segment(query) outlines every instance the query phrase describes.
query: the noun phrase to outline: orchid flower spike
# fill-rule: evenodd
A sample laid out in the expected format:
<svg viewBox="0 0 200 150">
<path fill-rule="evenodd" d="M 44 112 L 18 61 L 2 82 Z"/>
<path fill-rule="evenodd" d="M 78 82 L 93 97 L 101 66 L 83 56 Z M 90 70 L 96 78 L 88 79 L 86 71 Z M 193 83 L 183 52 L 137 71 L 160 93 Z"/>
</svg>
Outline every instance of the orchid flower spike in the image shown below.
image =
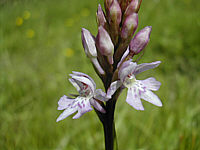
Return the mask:
<svg viewBox="0 0 200 150">
<path fill-rule="evenodd" d="M 97 100 L 102 101 L 107 101 L 106 94 L 100 89 L 96 89 L 96 85 L 93 79 L 84 73 L 72 71 L 74 73 L 69 75 L 73 78 L 70 78 L 69 80 L 74 87 L 76 88 L 79 93 L 79 94 L 74 97 L 76 98 L 72 98 L 65 95 L 63 97 L 62 96 L 58 102 L 58 110 L 64 110 L 62 114 L 58 117 L 56 121 L 60 121 L 64 119 L 70 115 L 78 111 L 76 115 L 72 118 L 75 119 L 77 119 L 87 112 L 91 111 L 92 109 L 91 105 L 100 112 L 105 113 L 105 111 L 103 107 L 101 106 Z"/>
<path fill-rule="evenodd" d="M 118 74 L 120 80 L 119 80 L 112 82 L 107 92 L 107 97 L 111 97 L 115 92 L 117 89 L 123 86 L 127 88 L 128 88 L 127 96 L 126 101 L 129 104 L 134 108 L 138 110 L 144 110 L 144 108 L 140 99 L 144 99 L 144 100 L 149 102 L 157 106 L 161 107 L 162 105 L 161 101 L 160 100 L 157 95 L 156 95 L 151 91 L 157 91 L 160 87 L 161 83 L 154 78 L 152 77 L 148 78 L 144 80 L 137 80 L 135 76 L 140 73 L 150 69 L 152 69 L 158 66 L 161 62 L 159 61 L 154 62 L 150 63 L 145 63 L 137 65 L 137 63 L 131 62 L 131 60 L 124 62 L 120 68 Z"/>
</svg>

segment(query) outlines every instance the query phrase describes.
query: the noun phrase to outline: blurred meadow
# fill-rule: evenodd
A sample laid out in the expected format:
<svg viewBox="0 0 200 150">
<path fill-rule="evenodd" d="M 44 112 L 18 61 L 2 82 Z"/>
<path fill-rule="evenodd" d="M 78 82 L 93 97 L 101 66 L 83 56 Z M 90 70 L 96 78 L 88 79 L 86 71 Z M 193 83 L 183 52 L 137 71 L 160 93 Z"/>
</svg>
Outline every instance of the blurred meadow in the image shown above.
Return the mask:
<svg viewBox="0 0 200 150">
<path fill-rule="evenodd" d="M 55 1 L 45 0 L 0 0 L 0 150 L 7 150 L 104 150 L 104 144 L 103 129 L 94 111 L 88 113 L 77 120 L 73 120 L 71 116 L 56 124 L 56 119 L 61 112 L 57 110 L 57 102 L 62 95 L 70 93 L 76 93 L 75 88 L 71 85 L 67 79 L 69 73 L 74 70 L 86 73 L 95 79 L 98 88 L 102 88 L 102 84 L 95 73 L 89 61 L 86 57 L 82 48 L 80 32 L 82 27 L 89 29 L 95 36 L 97 32 L 97 28 L 95 16 L 98 3 L 103 3 L 103 0 L 59 0 Z M 139 63 L 161 60 L 162 64 L 156 69 L 141 74 L 138 78 L 143 79 L 153 76 L 162 83 L 160 90 L 156 92 L 163 102 L 163 107 L 159 108 L 143 101 L 145 111 L 136 111 L 125 102 L 126 93 L 124 90 L 118 101 L 115 114 L 115 119 L 118 138 L 119 150 L 200 150 L 200 144 L 200 39 L 200 1 L 196 0 L 175 0 L 171 1 L 153 0 L 149 1 L 143 0 L 139 15 L 139 29 L 138 30 L 148 25 L 152 26 L 151 40 L 145 51 L 144 55 Z"/>
</svg>

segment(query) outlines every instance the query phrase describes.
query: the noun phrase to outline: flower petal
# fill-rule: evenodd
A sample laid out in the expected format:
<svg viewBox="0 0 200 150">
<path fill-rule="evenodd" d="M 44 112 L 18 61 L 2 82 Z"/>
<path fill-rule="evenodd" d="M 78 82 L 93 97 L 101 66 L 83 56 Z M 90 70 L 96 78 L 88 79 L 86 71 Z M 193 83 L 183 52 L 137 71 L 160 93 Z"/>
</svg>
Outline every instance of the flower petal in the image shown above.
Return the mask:
<svg viewBox="0 0 200 150">
<path fill-rule="evenodd" d="M 94 99 L 90 99 L 90 102 L 93 107 L 99 111 L 103 113 L 105 113 L 106 112 L 104 108 L 95 100 Z"/>
<path fill-rule="evenodd" d="M 108 89 L 106 97 L 111 98 L 112 96 L 115 92 L 122 84 L 123 83 L 119 80 L 112 82 L 109 88 Z"/>
<path fill-rule="evenodd" d="M 157 62 L 148 63 L 144 63 L 137 65 L 137 66 L 134 71 L 133 74 L 136 75 L 147 70 L 155 68 L 162 62 L 160 61 L 155 61 Z"/>
<path fill-rule="evenodd" d="M 129 88 L 127 94 L 126 102 L 130 105 L 137 110 L 144 110 L 144 108 L 141 101 L 138 93 L 136 88 Z"/>
<path fill-rule="evenodd" d="M 89 86 L 94 93 L 95 88 L 94 85 L 91 80 L 86 77 L 82 76 L 79 76 L 74 74 L 70 74 L 70 75 L 72 78 L 73 79 L 74 79 L 83 83 Z"/>
<path fill-rule="evenodd" d="M 75 99 L 70 98 L 65 95 L 63 96 L 62 96 L 58 102 L 58 110 L 62 110 L 67 108 L 70 107 L 72 103 L 73 103 Z"/>
<path fill-rule="evenodd" d="M 82 89 L 83 84 L 82 83 L 78 81 L 77 83 L 77 81 L 73 79 L 69 79 L 70 83 L 76 88 L 78 92 Z"/>
<path fill-rule="evenodd" d="M 124 82 L 125 78 L 132 73 L 135 69 L 137 65 L 136 63 L 132 62 L 131 61 L 133 60 L 129 60 L 125 62 L 124 62 L 120 68 L 119 71 L 118 75 L 121 81 Z"/>
<path fill-rule="evenodd" d="M 150 90 L 155 91 L 156 91 L 160 88 L 161 84 L 161 83 L 154 78 L 152 77 L 148 78 L 144 80 L 142 80 L 138 81 L 144 86 L 142 87 L 145 87 Z"/>
<path fill-rule="evenodd" d="M 92 82 L 94 87 L 96 88 L 96 85 L 93 79 L 88 75 L 84 73 L 80 72 L 72 71 L 73 74 L 86 77 Z"/>
<path fill-rule="evenodd" d="M 146 101 L 147 101 L 157 106 L 161 107 L 162 105 L 162 103 L 156 94 L 155 94 L 149 90 L 145 90 L 147 91 L 142 92 L 141 97 L 143 99 Z"/>
<path fill-rule="evenodd" d="M 103 92 L 102 89 L 98 89 L 96 90 L 95 91 L 94 98 L 99 100 L 102 101 L 107 101 L 109 98 L 106 97 L 106 93 Z"/>
<path fill-rule="evenodd" d="M 129 53 L 129 46 L 126 51 L 124 53 L 120 61 L 117 66 L 118 68 L 120 66 L 123 61 L 127 56 Z"/>
<path fill-rule="evenodd" d="M 79 97 L 77 98 L 78 102 L 77 104 L 78 108 L 78 112 L 73 118 L 73 119 L 77 119 L 87 112 L 91 111 L 92 109 L 91 105 L 90 104 L 89 99 L 87 99 L 83 97 Z"/>
<path fill-rule="evenodd" d="M 84 115 L 79 112 L 77 112 L 76 115 L 73 116 L 73 119 L 77 119 L 81 117 L 82 115 Z"/>
<path fill-rule="evenodd" d="M 77 111 L 77 108 L 68 108 L 70 109 L 66 109 L 64 112 L 63 110 L 63 114 L 62 112 L 58 118 L 57 118 L 56 122 L 60 121 L 66 118 L 70 115 Z"/>
</svg>

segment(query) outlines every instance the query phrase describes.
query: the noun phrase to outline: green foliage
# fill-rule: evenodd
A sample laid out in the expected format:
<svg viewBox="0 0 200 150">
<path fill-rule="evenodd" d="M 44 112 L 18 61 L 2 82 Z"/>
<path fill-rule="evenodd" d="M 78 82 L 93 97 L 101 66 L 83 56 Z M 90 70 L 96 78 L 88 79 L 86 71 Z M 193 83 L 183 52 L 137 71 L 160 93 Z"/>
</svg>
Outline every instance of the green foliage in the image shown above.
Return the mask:
<svg viewBox="0 0 200 150">
<path fill-rule="evenodd" d="M 97 4 L 103 1 L 86 0 L 82 1 L 78 0 L 43 1 L 35 0 L 29 1 L 25 0 L 9 1 L 4 0 L 0 4 L 0 149 L 18 150 L 53 149 L 80 150 L 78 149 L 88 150 L 104 149 L 104 140 L 102 127 L 94 111 L 86 114 L 78 120 L 72 120 L 70 117 L 61 122 L 57 123 L 55 121 L 61 111 L 57 111 L 57 102 L 62 95 L 75 92 L 75 90 L 67 80 L 68 75 L 72 70 L 86 73 L 93 77 L 97 82 L 98 87 L 101 88 L 102 84 L 95 74 L 91 64 L 85 55 L 81 44 L 80 33 L 82 27 L 89 29 L 94 34 L 96 34 L 95 12 L 97 8 Z M 162 64 L 157 69 L 142 74 L 139 78 L 143 79 L 154 75 L 162 84 L 161 88 L 157 93 L 165 105 L 160 109 L 148 103 L 144 102 L 145 111 L 141 112 L 133 109 L 125 103 L 125 91 L 123 92 L 118 101 L 115 115 L 115 119 L 118 137 L 119 149 L 126 150 L 131 150 L 135 149 L 146 150 L 150 149 L 155 150 L 195 150 L 200 149 L 200 105 L 199 101 L 200 95 L 200 60 L 200 34 L 199 30 L 200 26 L 200 2 L 195 0 L 183 0 L 181 3 L 177 0 L 171 1 L 151 0 L 153 1 L 143 1 L 139 16 L 139 29 L 150 24 L 153 28 L 151 36 L 151 41 L 146 49 L 145 54 L 142 58 L 141 62 L 149 62 L 161 60 Z"/>
</svg>

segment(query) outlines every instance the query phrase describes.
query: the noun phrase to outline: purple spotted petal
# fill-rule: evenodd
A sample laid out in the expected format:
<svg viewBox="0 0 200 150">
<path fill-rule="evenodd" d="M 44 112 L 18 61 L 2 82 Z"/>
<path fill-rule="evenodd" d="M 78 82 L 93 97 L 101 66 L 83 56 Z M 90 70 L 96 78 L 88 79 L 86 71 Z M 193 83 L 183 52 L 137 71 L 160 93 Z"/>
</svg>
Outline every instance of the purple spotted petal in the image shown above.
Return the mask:
<svg viewBox="0 0 200 150">
<path fill-rule="evenodd" d="M 127 94 L 126 102 L 130 105 L 137 110 L 144 110 L 144 108 L 140 99 L 139 93 L 138 93 L 136 88 L 129 88 Z"/>
<path fill-rule="evenodd" d="M 161 107 L 162 105 L 162 103 L 156 94 L 155 94 L 149 90 L 144 91 L 146 92 L 142 92 L 141 97 L 143 99 L 146 101 L 147 101 L 157 106 Z"/>
<path fill-rule="evenodd" d="M 158 66 L 160 66 L 158 65 L 162 62 L 160 61 L 155 61 L 157 62 L 148 63 L 144 63 L 137 65 L 137 66 L 134 71 L 133 74 L 136 75 L 147 70 L 155 68 Z"/>
<path fill-rule="evenodd" d="M 119 80 L 112 82 L 109 88 L 108 87 L 107 96 L 109 98 L 111 98 L 114 93 L 115 93 L 118 88 L 120 88 L 121 85 L 122 87 L 122 82 Z"/>
<path fill-rule="evenodd" d="M 77 105 L 78 109 L 78 113 L 73 117 L 73 119 L 77 119 L 87 112 L 91 111 L 92 109 L 92 107 L 91 107 L 89 99 L 87 99 L 83 97 L 79 97 L 77 98 L 78 102 Z"/>
<path fill-rule="evenodd" d="M 90 99 L 90 102 L 93 107 L 99 111 L 103 113 L 105 113 L 106 112 L 104 108 L 95 100 L 94 99 Z"/>
<path fill-rule="evenodd" d="M 136 63 L 130 61 L 133 61 L 131 60 L 124 62 L 120 68 L 119 71 L 118 75 L 121 81 L 124 82 L 125 78 L 132 73 L 135 69 L 137 65 Z"/>
<path fill-rule="evenodd" d="M 156 91 L 160 88 L 161 84 L 161 83 L 154 78 L 152 77 L 148 78 L 144 80 L 142 80 L 138 81 L 144 86 L 142 87 L 145 87 L 149 90 Z"/>
<path fill-rule="evenodd" d="M 70 98 L 65 95 L 63 96 L 62 96 L 58 102 L 58 110 L 62 110 L 67 108 L 71 106 L 73 104 L 74 100 L 75 99 Z"/>
</svg>

